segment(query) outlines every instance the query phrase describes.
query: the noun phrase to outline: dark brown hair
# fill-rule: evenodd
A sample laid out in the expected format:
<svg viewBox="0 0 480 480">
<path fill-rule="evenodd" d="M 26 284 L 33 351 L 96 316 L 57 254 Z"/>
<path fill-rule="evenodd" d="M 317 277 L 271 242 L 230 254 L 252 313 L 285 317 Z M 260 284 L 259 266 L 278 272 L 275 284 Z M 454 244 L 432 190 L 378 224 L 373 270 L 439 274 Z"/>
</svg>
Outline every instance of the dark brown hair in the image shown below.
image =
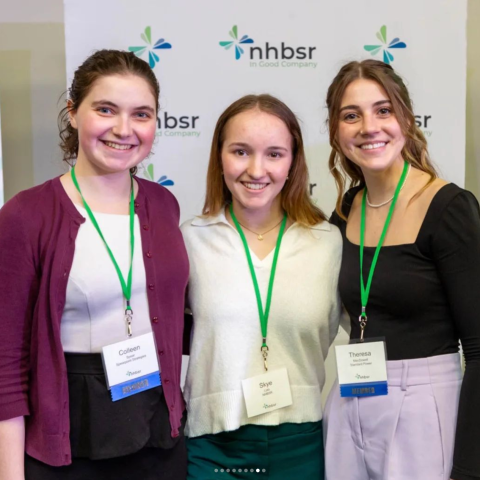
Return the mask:
<svg viewBox="0 0 480 480">
<path fill-rule="evenodd" d="M 336 204 L 336 211 L 341 217 L 345 218 L 341 210 L 341 205 L 347 182 L 349 180 L 348 188 L 366 183 L 360 168 L 343 154 L 338 141 L 338 132 L 341 103 L 346 89 L 350 83 L 358 79 L 366 79 L 374 81 L 384 89 L 392 105 L 393 110 L 405 139 L 405 144 L 402 151 L 403 159 L 411 164 L 416 168 L 429 174 L 430 180 L 424 188 L 428 187 L 437 177 L 437 173 L 429 157 L 426 140 L 420 128 L 416 125 L 411 100 L 407 89 L 402 79 L 389 64 L 379 61 L 371 59 L 359 62 L 355 61 L 345 64 L 340 70 L 329 87 L 327 95 L 328 119 L 330 143 L 332 149 L 329 159 L 329 167 L 337 186 L 338 196 Z"/>
<path fill-rule="evenodd" d="M 300 126 L 294 113 L 280 100 L 268 94 L 248 95 L 241 98 L 229 106 L 221 115 L 217 122 L 212 141 L 207 177 L 206 199 L 203 209 L 203 215 L 215 215 L 227 204 L 231 203 L 232 197 L 222 175 L 222 164 L 221 153 L 224 140 L 226 126 L 229 120 L 241 113 L 253 109 L 257 109 L 277 117 L 284 122 L 292 137 L 292 163 L 287 181 L 281 193 L 282 199 L 282 207 L 291 219 L 306 226 L 311 226 L 326 220 L 324 213 L 314 205 L 308 194 L 308 172 L 304 150 L 303 140 Z"/>
<path fill-rule="evenodd" d="M 155 98 L 157 112 L 159 107 L 159 83 L 149 64 L 131 52 L 105 49 L 96 52 L 86 59 L 82 65 L 75 72 L 71 86 L 67 92 L 67 100 L 69 104 L 62 109 L 58 117 L 60 141 L 60 146 L 63 152 L 63 160 L 72 166 L 77 157 L 79 148 L 78 131 L 72 127 L 69 118 L 69 112 L 77 110 L 90 91 L 95 82 L 100 78 L 113 75 L 135 75 L 144 79 L 149 85 Z M 136 174 L 136 166 L 130 171 Z"/>
</svg>

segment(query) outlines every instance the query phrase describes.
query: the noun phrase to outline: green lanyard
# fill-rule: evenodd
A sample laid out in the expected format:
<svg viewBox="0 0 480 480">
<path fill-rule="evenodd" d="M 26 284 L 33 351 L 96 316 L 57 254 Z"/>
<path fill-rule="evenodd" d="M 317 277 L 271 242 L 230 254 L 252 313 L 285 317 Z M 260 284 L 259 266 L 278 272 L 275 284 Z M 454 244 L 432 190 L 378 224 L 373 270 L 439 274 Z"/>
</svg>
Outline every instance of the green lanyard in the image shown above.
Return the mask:
<svg viewBox="0 0 480 480">
<path fill-rule="evenodd" d="M 75 174 L 75 167 L 72 167 L 71 171 L 71 175 L 73 182 L 81 197 L 85 208 L 91 221 L 105 245 L 109 255 L 113 263 L 120 281 L 121 287 L 126 300 L 125 320 L 126 322 L 128 336 L 132 337 L 132 326 L 133 312 L 130 305 L 132 286 L 132 272 L 134 248 L 134 198 L 133 177 L 131 177 L 130 215 L 130 242 L 131 246 L 130 265 L 127 282 L 125 280 L 117 262 L 112 252 L 105 239 L 93 213 L 82 194 Z"/>
<path fill-rule="evenodd" d="M 230 208 L 230 214 L 240 236 L 245 250 L 252 279 L 256 296 L 262 335 L 263 340 L 261 350 L 264 361 L 264 366 L 266 371 L 268 370 L 267 361 L 268 351 L 268 347 L 266 342 L 267 338 L 267 334 L 268 320 L 270 311 L 273 287 L 279 253 L 281 244 L 287 221 L 287 216 L 285 212 L 284 216 L 277 239 L 271 271 L 267 295 L 265 311 L 263 309 L 262 301 L 257 279 L 247 241 L 233 211 L 233 207 L 231 203 Z"/>
<path fill-rule="evenodd" d="M 363 276 L 363 261 L 364 245 L 366 214 L 366 209 L 367 187 L 365 186 L 363 194 L 361 210 L 360 241 L 360 277 L 361 297 L 362 311 L 359 317 L 361 332 L 360 340 L 364 341 L 364 332 L 367 322 L 366 310 L 372 281 L 374 272 L 380 251 L 383 245 L 384 241 L 393 213 L 400 191 L 404 183 L 408 170 L 408 164 L 405 160 L 403 172 L 397 185 L 393 199 L 373 258 L 369 273 L 366 288 L 365 286 Z"/>
</svg>

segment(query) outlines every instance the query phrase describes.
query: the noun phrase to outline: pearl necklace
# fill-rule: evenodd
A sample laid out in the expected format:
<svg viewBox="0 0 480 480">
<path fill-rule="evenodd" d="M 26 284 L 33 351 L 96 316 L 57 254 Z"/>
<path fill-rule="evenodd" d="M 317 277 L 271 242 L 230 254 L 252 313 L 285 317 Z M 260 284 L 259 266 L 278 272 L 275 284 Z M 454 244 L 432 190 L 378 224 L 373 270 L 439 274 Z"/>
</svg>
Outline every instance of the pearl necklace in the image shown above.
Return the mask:
<svg viewBox="0 0 480 480">
<path fill-rule="evenodd" d="M 370 207 L 375 208 L 379 208 L 390 203 L 393 200 L 394 196 L 393 196 L 388 200 L 382 203 L 378 204 L 374 204 L 370 203 L 368 196 L 368 190 L 367 192 L 367 197 L 366 195 L 367 205 Z M 411 164 L 410 163 L 408 170 L 405 180 L 400 190 L 401 191 L 404 187 L 408 178 L 411 168 Z"/>
</svg>

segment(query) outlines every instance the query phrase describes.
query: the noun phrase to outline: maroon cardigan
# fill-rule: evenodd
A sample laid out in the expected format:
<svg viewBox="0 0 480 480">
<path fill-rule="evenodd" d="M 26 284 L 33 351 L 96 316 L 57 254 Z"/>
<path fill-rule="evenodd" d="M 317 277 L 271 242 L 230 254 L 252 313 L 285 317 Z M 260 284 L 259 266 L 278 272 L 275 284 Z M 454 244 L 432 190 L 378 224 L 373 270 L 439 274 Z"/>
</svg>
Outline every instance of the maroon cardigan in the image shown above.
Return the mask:
<svg viewBox="0 0 480 480">
<path fill-rule="evenodd" d="M 60 323 L 65 303 L 67 282 L 74 255 L 75 241 L 79 228 L 85 220 L 68 197 L 59 179 L 55 178 L 41 185 L 22 192 L 7 202 L 0 212 L 0 421 L 26 415 L 26 453 L 49 465 L 60 466 L 71 463 L 68 387 L 65 362 L 60 333 Z M 140 222 L 150 316 L 160 359 L 164 393 L 169 410 L 172 437 L 178 436 L 181 419 L 185 406 L 180 387 L 184 299 L 189 270 L 187 255 L 179 228 L 179 207 L 174 197 L 169 191 L 155 183 L 136 178 L 139 188 L 135 204 L 135 210 Z"/>
</svg>

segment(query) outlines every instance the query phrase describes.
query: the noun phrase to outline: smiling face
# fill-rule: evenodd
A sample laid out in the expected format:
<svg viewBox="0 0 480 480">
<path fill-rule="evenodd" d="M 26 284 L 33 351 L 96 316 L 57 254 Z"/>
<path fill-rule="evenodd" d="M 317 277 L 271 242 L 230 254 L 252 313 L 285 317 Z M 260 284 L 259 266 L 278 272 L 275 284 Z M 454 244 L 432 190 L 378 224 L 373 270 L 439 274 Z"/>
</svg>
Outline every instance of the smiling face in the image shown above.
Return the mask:
<svg viewBox="0 0 480 480">
<path fill-rule="evenodd" d="M 383 88 L 377 83 L 371 80 L 363 79 L 357 79 L 348 85 L 343 96 L 340 109 L 338 135 L 338 141 L 343 154 L 363 170 L 376 171 L 385 171 L 397 163 L 402 163 L 402 150 L 405 144 L 405 138 L 392 108 L 392 104 Z"/>
<path fill-rule="evenodd" d="M 221 151 L 221 156 L 224 179 L 227 186 L 232 195 L 234 205 L 240 206 L 253 212 L 270 211 L 275 204 L 280 205 L 280 193 L 285 183 L 292 161 L 292 136 L 284 122 L 276 116 L 264 112 L 258 109 L 251 109 L 235 116 L 228 121 L 225 127 L 224 139 Z"/>
<path fill-rule="evenodd" d="M 156 101 L 149 84 L 141 77 L 134 75 L 112 75 L 99 78 L 92 86 L 77 110 L 70 113 L 70 121 L 72 126 L 78 130 L 79 144 L 77 162 L 89 167 L 98 173 L 114 173 L 126 171 L 137 165 L 150 153 L 155 136 L 156 128 Z"/>
</svg>

